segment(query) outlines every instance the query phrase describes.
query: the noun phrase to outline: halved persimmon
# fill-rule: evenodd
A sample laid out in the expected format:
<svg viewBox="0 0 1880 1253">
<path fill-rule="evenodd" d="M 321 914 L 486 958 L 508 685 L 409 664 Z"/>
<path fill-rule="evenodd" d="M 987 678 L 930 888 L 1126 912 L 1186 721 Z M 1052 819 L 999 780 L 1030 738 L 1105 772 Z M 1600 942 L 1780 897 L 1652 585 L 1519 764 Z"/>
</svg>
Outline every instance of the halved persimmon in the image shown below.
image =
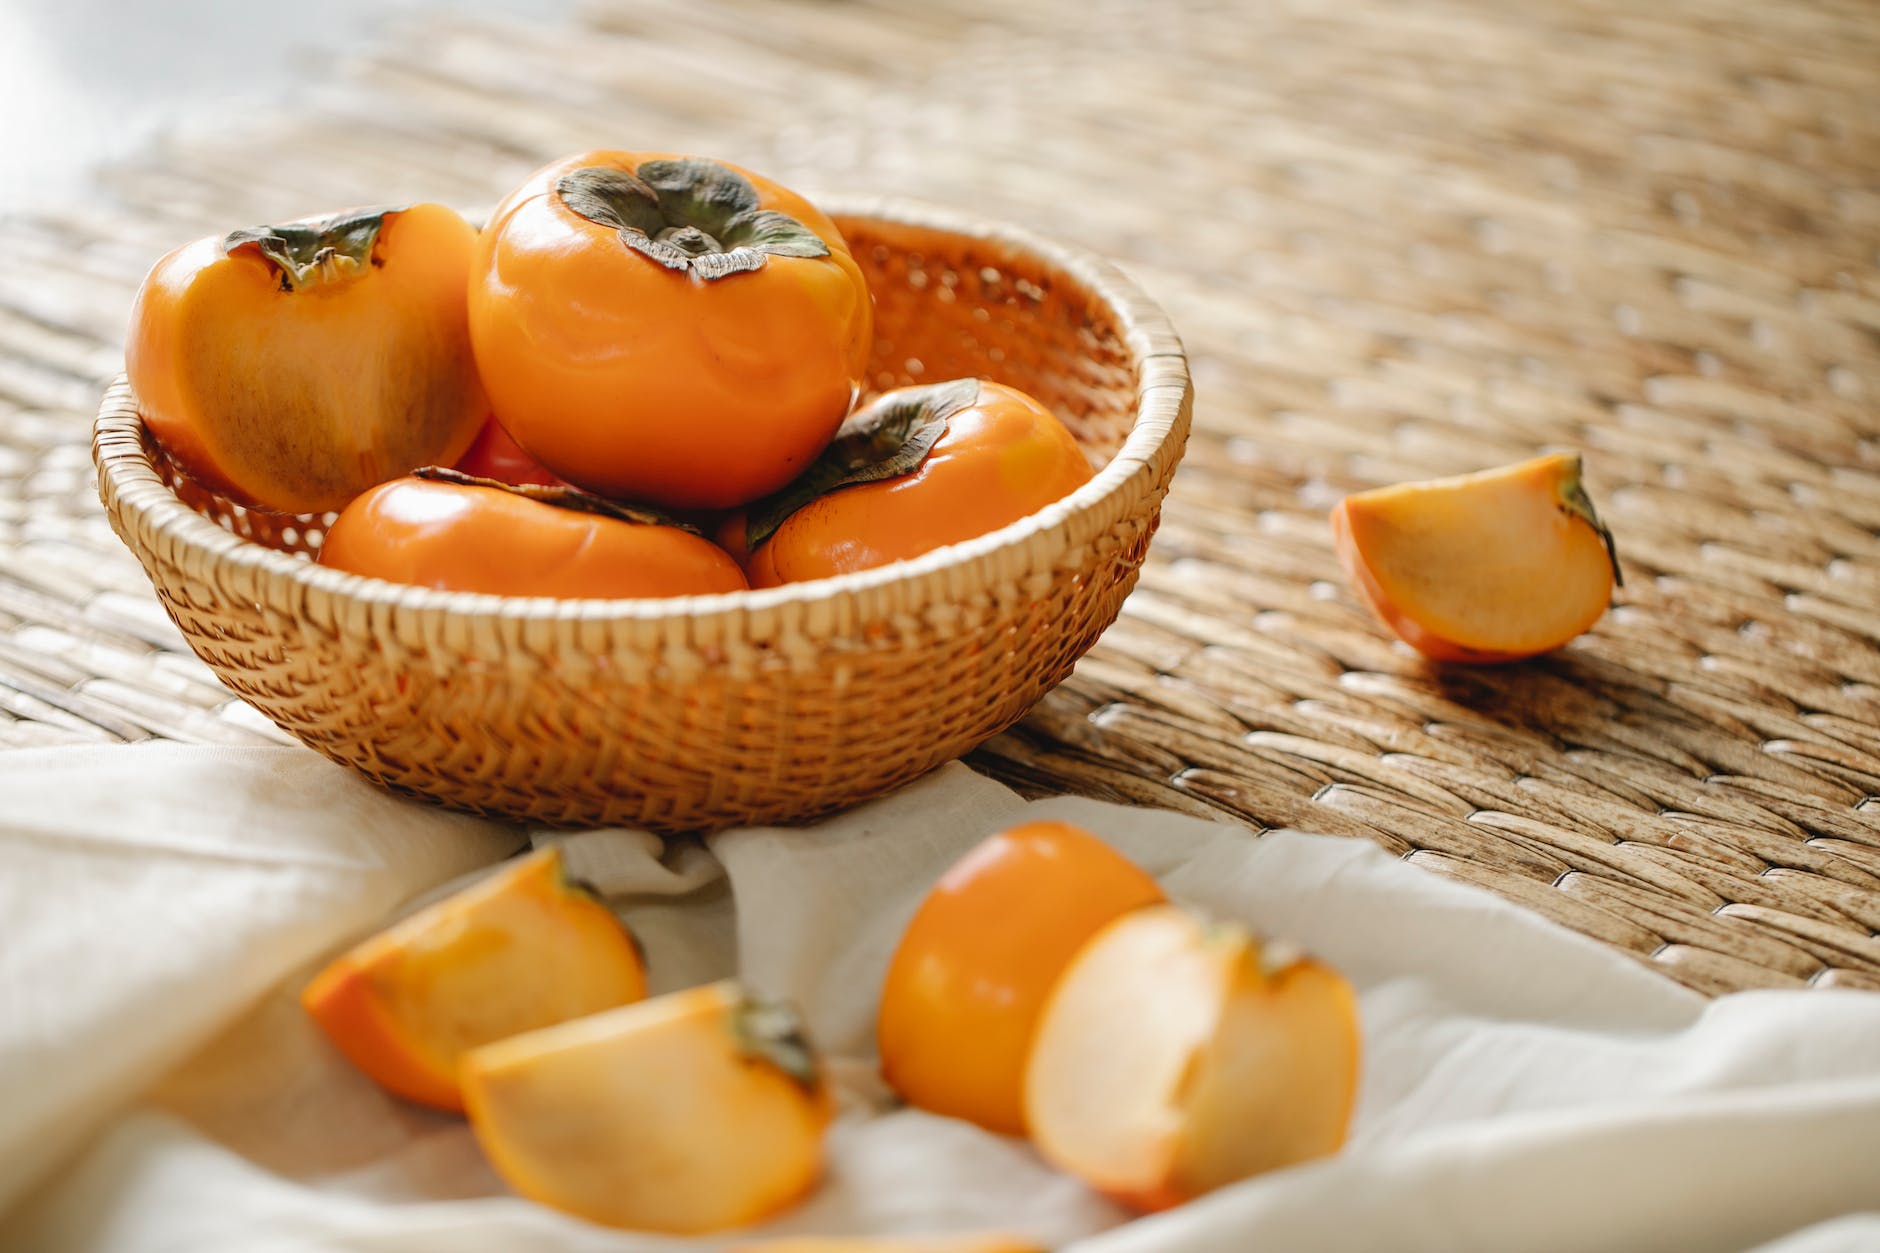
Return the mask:
<svg viewBox="0 0 1880 1253">
<path fill-rule="evenodd" d="M 1011 1135 L 1024 1132 L 1022 1085 L 1025 1062 L 1043 1003 L 1057 977 L 1086 939 L 1122 913 L 1166 899 L 1155 880 L 1089 832 L 1062 822 L 1032 822 L 989 837 L 961 858 L 933 887 L 904 931 L 885 978 L 876 1031 L 883 1076 L 910 1103 Z"/>
<path fill-rule="evenodd" d="M 1167 1208 L 1248 1176 L 1333 1153 L 1344 1141 L 1356 1091 L 1359 1043 L 1355 996 L 1338 972 L 1277 945 L 1262 945 L 1240 926 L 1202 919 L 1176 906 L 1155 906 L 1120 917 L 1091 940 L 1066 969 L 1044 1009 L 1025 1073 L 1025 1111 L 1034 1141 L 1043 1157 L 1121 1202 L 1146 1211 Z"/>
<path fill-rule="evenodd" d="M 1466 476 L 1402 484 L 1347 496 L 1333 511 L 1332 524 L 1338 553 L 1360 598 L 1401 638 L 1433 659 L 1469 662 L 1511 662 L 1554 649 L 1589 629 L 1604 613 L 1621 576 L 1612 535 L 1600 521 L 1583 486 L 1580 456 L 1562 453 Z"/>
<path fill-rule="evenodd" d="M 147 277 L 136 299 L 126 349 L 126 370 L 144 420 L 175 462 L 192 478 L 241 504 L 275 512 L 310 514 L 339 509 L 366 489 L 420 466 L 455 461 L 470 444 L 488 407 L 470 344 L 465 300 L 477 231 L 451 209 L 432 203 L 401 209 L 365 209 L 325 218 L 242 230 L 197 241 L 163 257 Z"/>
<path fill-rule="evenodd" d="M 318 554 L 320 564 L 357 574 L 418 586 L 504 595 L 574 598 L 652 598 L 742 591 L 747 585 L 738 565 L 716 545 L 674 523 L 564 487 L 509 486 L 493 481 L 414 477 L 395 480 L 370 490 L 349 505 L 328 532 Z"/>
<path fill-rule="evenodd" d="M 398 1096 L 451 1111 L 463 1108 L 457 1068 L 461 1057 L 475 1046 L 638 1000 L 645 995 L 645 972 L 635 940 L 609 907 L 564 876 L 559 851 L 552 847 L 525 857 L 456 895 L 421 910 L 337 958 L 303 989 L 302 1004 L 338 1048 L 364 1073 Z"/>
<path fill-rule="evenodd" d="M 793 1008 L 758 999 L 729 982 L 701 986 L 495 1043 L 467 1054 L 461 1070 L 467 1110 L 475 1135 L 495 1169 L 518 1193 L 597 1223 L 680 1234 L 704 1233 L 758 1221 L 797 1200 L 813 1186 L 821 1167 L 823 1133 L 832 1114 L 832 1098 Z"/>
</svg>

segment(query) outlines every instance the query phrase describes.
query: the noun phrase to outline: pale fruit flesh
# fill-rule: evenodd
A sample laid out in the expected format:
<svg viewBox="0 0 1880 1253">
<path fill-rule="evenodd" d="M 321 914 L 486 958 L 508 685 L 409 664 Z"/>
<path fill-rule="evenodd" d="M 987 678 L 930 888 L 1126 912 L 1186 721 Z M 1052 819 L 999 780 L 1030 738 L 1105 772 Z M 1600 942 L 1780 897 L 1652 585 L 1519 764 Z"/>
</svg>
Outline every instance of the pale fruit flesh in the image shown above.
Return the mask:
<svg viewBox="0 0 1880 1253">
<path fill-rule="evenodd" d="M 1269 972 L 1258 944 L 1240 927 L 1204 921 L 1173 905 L 1127 914 L 1095 937 L 1066 971 L 1045 1010 L 1026 1074 L 1026 1112 L 1034 1140 L 1044 1157 L 1125 1204 L 1147 1210 L 1166 1208 L 1247 1176 L 1331 1153 L 1343 1142 L 1355 1089 L 1358 1049 L 1355 1001 L 1343 979 L 1319 964 L 1299 960 Z"/>
<path fill-rule="evenodd" d="M 822 1134 L 831 1114 L 828 1093 L 820 1078 L 749 1047 L 737 1028 L 747 1000 L 736 984 L 722 983 L 687 990 L 489 1045 L 466 1056 L 461 1076 L 472 1127 L 492 1164 L 517 1193 L 600 1224 L 681 1234 L 708 1232 L 753 1223 L 789 1205 L 812 1187 L 820 1170 Z"/>
<path fill-rule="evenodd" d="M 335 960 L 303 990 L 302 1003 L 342 1052 L 366 1074 L 399 1096 L 452 1111 L 463 1108 L 457 1081 L 458 1060 L 467 1050 L 495 1040 L 638 1000 L 645 995 L 645 973 L 634 937 L 603 902 L 565 881 L 558 849 L 549 848 L 517 860 L 472 887 L 406 918 Z"/>
<path fill-rule="evenodd" d="M 1553 649 L 1591 628 L 1607 609 L 1616 575 L 1610 535 L 1598 521 L 1581 487 L 1579 457 L 1559 454 L 1473 475 L 1399 485 L 1348 496 L 1333 512 L 1332 523 L 1340 557 L 1363 600 L 1400 636 L 1428 655 L 1449 660 L 1509 661 Z"/>
</svg>

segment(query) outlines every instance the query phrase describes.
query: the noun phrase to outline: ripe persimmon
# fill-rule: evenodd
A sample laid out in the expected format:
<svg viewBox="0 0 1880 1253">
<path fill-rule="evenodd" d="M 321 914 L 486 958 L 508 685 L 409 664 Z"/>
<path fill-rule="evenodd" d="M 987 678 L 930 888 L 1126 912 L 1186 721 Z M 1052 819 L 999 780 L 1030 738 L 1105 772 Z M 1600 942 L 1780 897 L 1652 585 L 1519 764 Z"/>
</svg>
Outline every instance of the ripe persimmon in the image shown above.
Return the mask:
<svg viewBox="0 0 1880 1253">
<path fill-rule="evenodd" d="M 1395 634 L 1428 656 L 1438 660 L 1486 663 L 1518 660 L 1557 648 L 1592 627 L 1605 612 L 1620 573 L 1612 535 L 1600 521 L 1583 486 L 1580 456 L 1564 452 L 1466 476 L 1401 484 L 1347 496 L 1332 512 L 1337 551 L 1356 592 Z"/>
<path fill-rule="evenodd" d="M 1052 412 L 1024 393 L 1003 384 L 967 379 L 903 389 L 876 397 L 849 419 L 815 466 L 797 483 L 729 520 L 719 532 L 720 544 L 743 558 L 752 586 L 761 588 L 866 570 L 979 536 L 1019 520 L 1069 494 L 1092 477 L 1092 469 L 1073 435 Z"/>
<path fill-rule="evenodd" d="M 565 488 L 510 489 L 487 479 L 473 483 L 410 477 L 384 484 L 360 496 L 331 526 L 319 551 L 320 564 L 356 574 L 424 587 L 504 595 L 576 598 L 650 598 L 742 591 L 747 585 L 735 561 L 709 541 L 674 524 L 625 516 L 633 512 Z"/>
<path fill-rule="evenodd" d="M 460 1056 L 473 1047 L 638 1000 L 646 994 L 645 972 L 634 938 L 606 905 L 564 877 L 559 851 L 552 847 L 522 858 L 466 890 L 415 913 L 332 961 L 303 991 L 301 1003 L 339 1049 L 368 1076 L 398 1096 L 451 1111 L 463 1108 L 457 1073 Z"/>
<path fill-rule="evenodd" d="M 995 834 L 966 854 L 933 886 L 904 932 L 886 975 L 876 1029 L 883 1077 L 912 1104 L 1011 1135 L 1024 1132 L 1021 1079 L 1041 1006 L 1059 974 L 1088 937 L 1125 912 L 1166 899 L 1154 879 L 1088 832 L 1061 822 L 1032 822 Z"/>
<path fill-rule="evenodd" d="M 522 450 L 494 418 L 489 417 L 468 449 L 455 463 L 454 468 L 468 476 L 491 479 L 510 485 L 534 485 L 548 487 L 569 486 L 565 481 L 548 471 Z"/>
<path fill-rule="evenodd" d="M 470 345 L 465 298 L 477 231 L 450 209 L 432 203 L 401 209 L 370 209 L 202 239 L 164 256 L 149 273 L 135 301 L 126 349 L 126 369 L 143 418 L 177 465 L 192 478 L 240 504 L 276 512 L 307 514 L 339 509 L 367 488 L 426 464 L 452 462 L 468 447 L 487 408 Z"/>
<path fill-rule="evenodd" d="M 499 421 L 521 446 L 552 473 L 599 494 L 681 508 L 731 508 L 777 489 L 800 473 L 827 443 L 853 403 L 872 344 L 873 305 L 864 277 L 833 222 L 802 197 L 751 172 L 702 158 L 597 150 L 565 159 L 536 172 L 498 207 L 482 235 L 470 287 L 470 323 L 478 362 Z"/>
</svg>

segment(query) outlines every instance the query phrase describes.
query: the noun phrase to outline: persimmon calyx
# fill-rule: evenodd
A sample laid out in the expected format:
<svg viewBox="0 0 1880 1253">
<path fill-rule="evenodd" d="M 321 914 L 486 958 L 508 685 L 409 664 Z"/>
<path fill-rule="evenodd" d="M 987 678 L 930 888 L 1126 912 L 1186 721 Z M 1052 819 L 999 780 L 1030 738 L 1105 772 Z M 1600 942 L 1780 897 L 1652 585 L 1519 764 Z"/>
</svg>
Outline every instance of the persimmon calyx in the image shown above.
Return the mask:
<svg viewBox="0 0 1880 1253">
<path fill-rule="evenodd" d="M 1561 507 L 1570 514 L 1578 517 L 1591 526 L 1601 539 L 1608 555 L 1615 586 L 1623 587 L 1623 576 L 1618 557 L 1615 538 L 1609 528 L 1600 520 L 1582 481 L 1582 460 L 1574 453 L 1569 467 L 1564 471 L 1558 490 Z"/>
<path fill-rule="evenodd" d="M 230 232 L 222 242 L 225 256 L 244 246 L 251 246 L 276 269 L 282 291 L 295 291 L 352 276 L 378 262 L 373 253 L 385 220 L 405 211 L 401 208 L 376 207 L 351 211 L 302 222 L 244 228 Z"/>
<path fill-rule="evenodd" d="M 979 402 L 980 385 L 977 379 L 960 379 L 942 383 L 899 389 L 870 402 L 846 419 L 827 448 L 800 476 L 774 494 L 755 503 L 747 514 L 746 543 L 751 552 L 768 540 L 790 516 L 814 500 L 840 488 L 895 477 L 915 470 L 943 435 L 951 416 Z"/>
<path fill-rule="evenodd" d="M 828 245 L 810 229 L 786 213 L 758 208 L 758 194 L 748 179 L 723 165 L 697 157 L 646 161 L 631 172 L 611 166 L 587 166 L 560 176 L 555 192 L 571 211 L 597 224 L 615 229 L 623 245 L 665 267 L 710 281 L 763 268 L 771 255 L 812 258 L 830 255 Z"/>
<path fill-rule="evenodd" d="M 746 993 L 732 1015 L 730 1025 L 738 1051 L 744 1056 L 772 1065 L 806 1092 L 814 1094 L 820 1082 L 814 1050 L 809 1040 L 799 1010 L 788 1002 L 760 998 Z"/>
<path fill-rule="evenodd" d="M 415 469 L 410 473 L 416 478 L 459 485 L 491 488 L 561 508 L 607 517 L 634 524 L 672 527 L 700 537 L 704 534 L 698 526 L 651 506 L 615 500 L 572 487 L 535 484 L 511 484 L 501 480 L 468 474 L 449 467 L 428 466 Z"/>
</svg>

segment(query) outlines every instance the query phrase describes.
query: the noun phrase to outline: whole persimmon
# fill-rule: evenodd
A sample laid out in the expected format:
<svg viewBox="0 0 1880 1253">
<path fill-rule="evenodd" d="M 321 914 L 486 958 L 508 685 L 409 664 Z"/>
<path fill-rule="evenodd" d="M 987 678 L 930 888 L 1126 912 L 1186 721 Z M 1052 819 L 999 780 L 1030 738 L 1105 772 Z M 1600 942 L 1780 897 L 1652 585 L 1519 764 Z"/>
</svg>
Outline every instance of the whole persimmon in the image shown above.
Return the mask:
<svg viewBox="0 0 1880 1253">
<path fill-rule="evenodd" d="M 1024 1132 L 1023 1080 L 1027 1056 L 1043 1005 L 1055 981 L 1087 939 L 1122 914 L 1166 899 L 1153 878 L 1087 831 L 1061 822 L 1032 822 L 992 836 L 963 856 L 932 888 L 904 932 L 885 979 L 876 1031 L 883 1076 L 909 1103 L 1004 1133 Z"/>
<path fill-rule="evenodd" d="M 492 479 L 510 485 L 536 485 L 546 487 L 569 486 L 565 481 L 548 471 L 522 450 L 494 418 L 490 417 L 485 422 L 467 451 L 455 462 L 454 469 L 473 477 Z"/>
<path fill-rule="evenodd" d="M 1021 391 L 1001 384 L 967 379 L 901 389 L 876 398 L 852 415 L 812 470 L 783 492 L 728 520 L 718 531 L 719 543 L 741 559 L 754 587 L 770 587 L 870 569 L 988 533 L 1027 516 L 1069 494 L 1092 477 L 1092 469 L 1072 433 L 1049 409 Z"/>
<path fill-rule="evenodd" d="M 319 552 L 319 564 L 361 575 L 430 588 L 505 595 L 574 598 L 649 598 L 742 591 L 747 585 L 735 561 L 711 542 L 683 528 L 564 488 L 509 488 L 490 480 L 471 482 L 412 477 L 395 480 L 366 492 L 343 512 L 326 535 Z"/>
<path fill-rule="evenodd" d="M 245 506 L 294 515 L 337 510 L 368 488 L 423 465 L 452 462 L 468 448 L 488 407 L 475 367 L 466 314 L 466 293 L 477 231 L 453 211 L 434 203 L 399 209 L 368 209 L 200 239 L 163 257 L 147 277 L 134 304 L 126 351 L 127 373 L 144 420 L 178 466 L 196 481 Z"/>
<path fill-rule="evenodd" d="M 804 470 L 828 442 L 854 402 L 872 342 L 873 304 L 865 280 L 835 224 L 805 199 L 758 175 L 710 159 L 595 150 L 539 170 L 496 209 L 478 248 L 468 301 L 476 356 L 498 420 L 520 446 L 554 474 L 598 494 L 681 508 L 727 508 L 775 491 Z"/>
</svg>

